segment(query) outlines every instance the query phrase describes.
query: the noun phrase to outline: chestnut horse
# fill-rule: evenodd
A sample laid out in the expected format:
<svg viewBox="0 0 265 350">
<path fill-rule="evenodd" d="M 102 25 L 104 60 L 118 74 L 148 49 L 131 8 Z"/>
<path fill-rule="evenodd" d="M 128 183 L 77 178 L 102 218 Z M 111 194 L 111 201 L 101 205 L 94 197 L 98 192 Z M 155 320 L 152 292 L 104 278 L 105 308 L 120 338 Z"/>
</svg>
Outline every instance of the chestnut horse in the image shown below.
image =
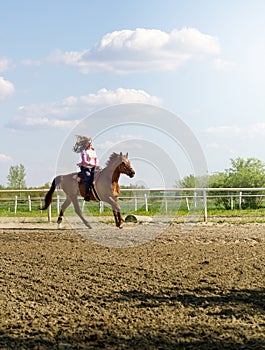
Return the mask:
<svg viewBox="0 0 265 350">
<path fill-rule="evenodd" d="M 95 171 L 94 184 L 90 195 L 90 199 L 96 201 L 103 201 L 111 205 L 117 227 L 122 228 L 122 222 L 123 222 L 120 211 L 120 207 L 118 201 L 118 196 L 120 192 L 120 187 L 118 183 L 120 174 L 125 174 L 131 178 L 136 174 L 132 167 L 128 158 L 128 152 L 126 155 L 114 153 L 112 153 L 107 162 L 106 167 L 101 170 Z M 79 184 L 80 178 L 80 173 L 72 173 L 70 174 L 57 176 L 53 181 L 50 189 L 45 196 L 45 205 L 39 209 L 44 210 L 48 208 L 52 201 L 52 196 L 57 186 L 60 186 L 66 194 L 66 198 L 62 206 L 57 222 L 59 225 L 62 221 L 63 215 L 67 207 L 72 203 L 77 214 L 86 226 L 91 229 L 91 227 L 83 215 L 78 203 L 78 195 L 85 196 L 85 185 L 81 181 Z"/>
</svg>

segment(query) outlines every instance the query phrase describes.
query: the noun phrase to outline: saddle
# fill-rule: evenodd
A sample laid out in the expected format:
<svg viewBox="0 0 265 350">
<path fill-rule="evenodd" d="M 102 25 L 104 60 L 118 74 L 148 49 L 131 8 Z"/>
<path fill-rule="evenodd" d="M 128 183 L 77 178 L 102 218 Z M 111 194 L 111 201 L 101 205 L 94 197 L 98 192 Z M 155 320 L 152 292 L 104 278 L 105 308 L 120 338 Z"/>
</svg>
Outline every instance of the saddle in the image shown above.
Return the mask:
<svg viewBox="0 0 265 350">
<path fill-rule="evenodd" d="M 76 179 L 78 183 L 80 194 L 83 198 L 86 196 L 86 181 L 84 176 L 81 171 L 79 172 L 78 173 Z M 97 194 L 94 185 L 94 183 L 91 184 L 90 196 L 90 200 L 96 201 L 100 201 L 100 199 Z"/>
<path fill-rule="evenodd" d="M 78 172 L 77 177 L 76 176 L 77 182 L 80 184 L 78 185 L 85 184 L 85 178 L 82 172 L 80 172 L 82 171 Z"/>
</svg>

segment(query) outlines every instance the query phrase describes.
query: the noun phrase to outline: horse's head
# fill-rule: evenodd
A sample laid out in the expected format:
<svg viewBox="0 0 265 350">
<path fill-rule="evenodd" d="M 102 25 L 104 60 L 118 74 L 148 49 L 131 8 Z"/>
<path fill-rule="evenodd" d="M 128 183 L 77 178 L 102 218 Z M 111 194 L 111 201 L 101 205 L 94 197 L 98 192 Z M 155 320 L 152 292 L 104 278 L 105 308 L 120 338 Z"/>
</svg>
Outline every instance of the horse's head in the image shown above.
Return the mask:
<svg viewBox="0 0 265 350">
<path fill-rule="evenodd" d="M 124 156 L 121 152 L 120 155 L 120 161 L 119 169 L 120 173 L 121 173 L 125 174 L 131 178 L 134 177 L 135 173 L 135 172 L 131 165 L 130 161 L 128 157 L 128 153 L 125 155 Z"/>
</svg>

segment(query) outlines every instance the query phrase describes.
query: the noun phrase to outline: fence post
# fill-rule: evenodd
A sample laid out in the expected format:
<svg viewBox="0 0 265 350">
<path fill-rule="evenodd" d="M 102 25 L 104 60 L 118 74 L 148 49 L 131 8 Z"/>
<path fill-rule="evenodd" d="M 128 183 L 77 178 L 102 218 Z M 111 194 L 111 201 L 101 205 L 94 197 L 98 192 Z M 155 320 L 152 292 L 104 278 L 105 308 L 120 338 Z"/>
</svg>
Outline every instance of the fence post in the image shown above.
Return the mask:
<svg viewBox="0 0 265 350">
<path fill-rule="evenodd" d="M 203 192 L 203 199 L 204 215 L 204 222 L 207 222 L 207 193 L 205 189 Z"/>
<path fill-rule="evenodd" d="M 14 209 L 14 213 L 18 212 L 17 211 L 18 198 L 19 197 L 15 196 Z"/>
<path fill-rule="evenodd" d="M 242 207 L 242 191 L 240 191 L 239 194 L 239 208 L 241 211 Z"/>
<path fill-rule="evenodd" d="M 147 213 L 148 211 L 148 204 L 147 195 L 145 192 L 144 196 L 145 202 L 145 207 Z"/>
<path fill-rule="evenodd" d="M 99 203 L 99 210 L 100 214 L 102 214 L 104 210 L 104 203 L 105 202 L 101 201 Z"/>
<path fill-rule="evenodd" d="M 197 207 L 197 193 L 195 190 L 194 195 L 194 211 L 196 211 Z"/>
<path fill-rule="evenodd" d="M 137 209 L 137 195 L 135 195 L 134 198 L 134 210 L 136 213 Z"/>
<path fill-rule="evenodd" d="M 33 211 L 32 210 L 31 202 L 31 198 L 29 194 L 28 196 L 28 200 L 29 212 Z"/>
<path fill-rule="evenodd" d="M 235 209 L 234 208 L 234 204 L 233 197 L 231 194 L 231 210 Z"/>
<path fill-rule="evenodd" d="M 58 193 L 56 199 L 56 205 L 57 213 L 59 216 L 60 208 L 60 198 Z"/>
<path fill-rule="evenodd" d="M 51 222 L 52 215 L 51 212 L 52 212 L 51 207 L 51 203 L 48 208 L 48 222 Z"/>
<path fill-rule="evenodd" d="M 166 214 L 168 211 L 168 203 L 166 195 L 165 197 L 165 208 Z"/>
<path fill-rule="evenodd" d="M 188 197 L 186 197 L 186 202 L 187 210 L 190 211 L 190 205 L 189 207 Z"/>
</svg>

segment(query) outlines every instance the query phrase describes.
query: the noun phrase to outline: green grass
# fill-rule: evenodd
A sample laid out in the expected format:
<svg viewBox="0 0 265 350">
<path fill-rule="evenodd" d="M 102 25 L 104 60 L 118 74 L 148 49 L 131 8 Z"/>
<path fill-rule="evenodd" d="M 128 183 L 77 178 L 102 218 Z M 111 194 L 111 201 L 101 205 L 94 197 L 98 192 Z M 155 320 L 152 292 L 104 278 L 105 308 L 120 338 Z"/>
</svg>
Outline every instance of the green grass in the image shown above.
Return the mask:
<svg viewBox="0 0 265 350">
<path fill-rule="evenodd" d="M 265 217 L 265 208 L 260 208 L 256 209 L 236 209 L 232 210 L 218 209 L 209 209 L 208 212 L 208 216 L 222 216 L 227 217 L 225 216 L 234 217 L 240 217 L 244 216 L 253 217 Z"/>
<path fill-rule="evenodd" d="M 160 201 L 148 201 L 148 211 L 146 211 L 145 203 L 139 203 L 136 212 L 135 210 L 133 201 L 125 200 L 120 202 L 121 208 L 121 212 L 123 216 L 130 214 L 149 216 L 174 216 L 180 222 L 185 220 L 189 217 L 195 216 L 199 221 L 203 221 L 203 210 L 202 203 L 198 201 L 197 210 L 195 211 L 188 211 L 185 202 L 172 201 L 167 203 Z M 219 222 L 265 222 L 265 209 L 264 207 L 256 209 L 232 209 L 234 210 L 218 209 L 209 203 L 207 213 L 208 217 L 208 221 Z M 3 204 L 0 203 L 0 217 L 28 217 L 47 218 L 48 214 L 47 210 L 40 211 L 36 203 L 32 202 L 32 212 L 29 211 L 27 202 L 22 203 L 18 203 L 17 213 L 14 213 L 14 202 L 11 201 Z M 104 213 L 99 213 L 99 203 L 93 202 L 85 203 L 84 212 L 84 216 L 112 216 L 112 210 L 110 206 L 104 203 Z M 67 216 L 76 215 L 72 204 L 67 210 L 65 214 Z M 57 217 L 58 215 L 55 202 L 53 202 L 52 209 L 52 217 Z M 82 207 L 82 201 L 80 201 L 80 207 Z"/>
</svg>

